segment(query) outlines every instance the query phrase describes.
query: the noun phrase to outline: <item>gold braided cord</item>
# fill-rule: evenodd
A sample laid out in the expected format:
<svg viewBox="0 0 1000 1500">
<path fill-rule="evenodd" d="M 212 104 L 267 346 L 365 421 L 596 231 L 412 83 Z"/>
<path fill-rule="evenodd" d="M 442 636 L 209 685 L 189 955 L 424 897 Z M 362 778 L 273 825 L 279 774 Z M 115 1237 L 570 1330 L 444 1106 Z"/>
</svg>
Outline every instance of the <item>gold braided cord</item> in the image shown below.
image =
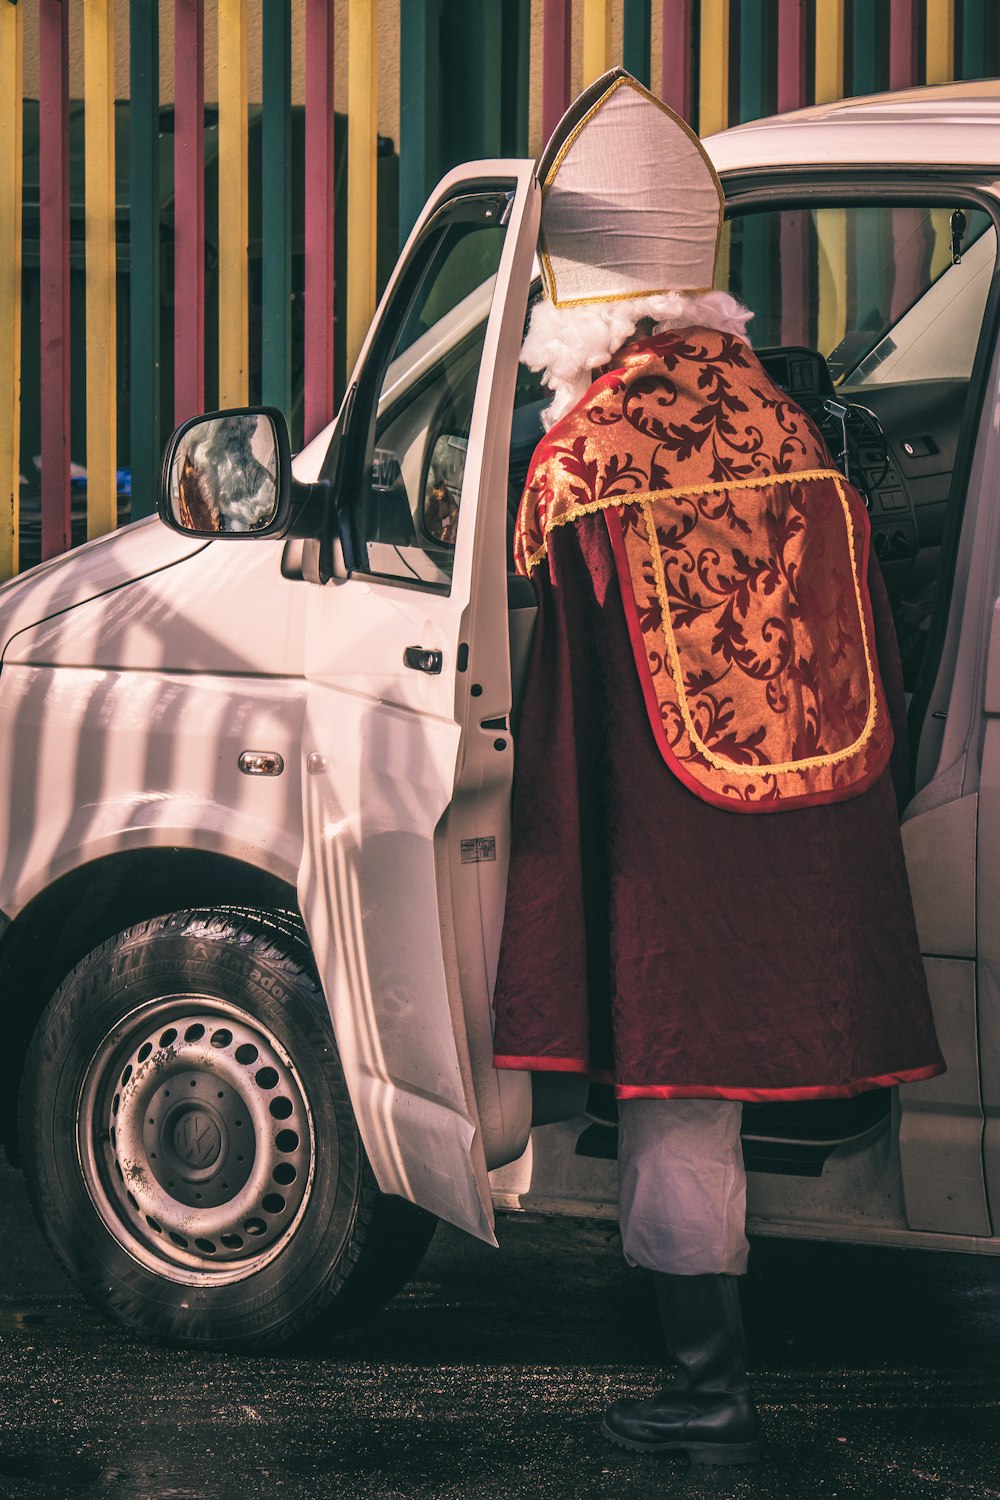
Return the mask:
<svg viewBox="0 0 1000 1500">
<path fill-rule="evenodd" d="M 807 482 L 812 480 L 831 479 L 838 484 L 838 493 L 843 498 L 840 482 L 842 478 L 838 470 L 831 469 L 813 469 L 696 486 L 681 487 L 607 497 L 595 501 L 576 504 L 546 520 L 542 544 L 524 562 L 527 576 L 547 554 L 547 538 L 552 530 L 586 516 L 611 508 L 619 508 L 651 502 L 723 493 L 739 489 L 763 488 L 774 484 Z"/>
<path fill-rule="evenodd" d="M 574 505 L 547 521 L 542 544 L 524 562 L 527 575 L 547 556 L 547 539 L 552 529 L 606 510 L 637 506 L 643 517 L 662 623 L 662 630 L 678 705 L 689 740 L 700 756 L 717 770 L 741 776 L 771 776 L 829 766 L 858 755 L 872 738 L 878 715 L 874 667 L 865 616 L 852 517 L 841 474 L 833 469 L 817 469 L 697 486 L 613 496 Z M 715 494 L 740 489 L 760 489 L 776 484 L 801 483 L 822 480 L 833 480 L 844 516 L 855 598 L 863 646 L 868 687 L 868 711 L 865 723 L 855 742 L 842 749 L 792 762 L 743 765 L 724 759 L 708 748 L 697 732 L 685 690 L 680 658 L 673 630 L 662 554 L 657 540 L 652 505 L 658 501 Z"/>
<path fill-rule="evenodd" d="M 551 298 L 554 306 L 561 308 L 585 306 L 667 296 L 674 294 L 689 297 L 701 296 L 715 289 L 712 285 L 693 288 L 655 288 L 629 292 L 621 291 L 595 296 L 571 298 Z M 539 254 L 546 273 L 553 286 L 555 285 L 554 272 L 548 252 L 544 248 L 540 248 Z"/>
</svg>

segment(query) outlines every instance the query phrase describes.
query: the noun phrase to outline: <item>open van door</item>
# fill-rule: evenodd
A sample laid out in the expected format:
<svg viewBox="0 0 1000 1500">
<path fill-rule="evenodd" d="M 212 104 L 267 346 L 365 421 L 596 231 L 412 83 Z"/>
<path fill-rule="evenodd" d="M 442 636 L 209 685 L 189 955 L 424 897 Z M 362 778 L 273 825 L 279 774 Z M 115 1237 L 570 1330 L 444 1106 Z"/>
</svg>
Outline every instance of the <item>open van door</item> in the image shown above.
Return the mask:
<svg viewBox="0 0 1000 1500">
<path fill-rule="evenodd" d="M 516 373 L 537 232 L 540 194 L 530 161 L 468 164 L 445 177 L 411 235 L 362 351 L 341 420 L 335 499 L 343 520 L 345 575 L 309 587 L 305 655 L 308 688 L 302 744 L 305 850 L 297 893 L 324 986 L 362 1140 L 380 1186 L 495 1244 L 487 1168 L 521 1154 L 531 1125 L 528 1077 L 493 1071 L 490 1005 L 503 911 L 513 757 L 506 593 L 507 466 Z"/>
</svg>

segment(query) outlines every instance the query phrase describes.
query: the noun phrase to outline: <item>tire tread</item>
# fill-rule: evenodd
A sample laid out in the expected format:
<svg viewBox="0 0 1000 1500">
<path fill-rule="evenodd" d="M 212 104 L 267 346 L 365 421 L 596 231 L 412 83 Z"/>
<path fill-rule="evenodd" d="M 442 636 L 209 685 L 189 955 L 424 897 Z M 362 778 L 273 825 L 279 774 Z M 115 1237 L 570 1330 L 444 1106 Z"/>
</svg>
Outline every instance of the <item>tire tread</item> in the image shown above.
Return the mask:
<svg viewBox="0 0 1000 1500">
<path fill-rule="evenodd" d="M 295 911 L 264 912 L 244 905 L 187 908 L 139 922 L 98 945 L 69 972 L 54 994 L 30 1045 L 20 1103 L 20 1136 L 30 1199 L 47 1238 L 89 1299 L 127 1325 L 187 1346 L 272 1350 L 286 1346 L 320 1323 L 325 1333 L 336 1334 L 353 1327 L 392 1296 L 415 1269 L 430 1242 L 437 1221 L 413 1204 L 381 1195 L 359 1139 L 360 1170 L 353 1219 L 342 1252 L 308 1298 L 277 1325 L 239 1338 L 195 1336 L 142 1324 L 130 1307 L 136 1299 L 126 1286 L 106 1285 L 110 1277 L 102 1276 L 100 1295 L 83 1278 L 83 1267 L 73 1264 L 49 1224 L 36 1175 L 36 1136 L 40 1126 L 35 1098 L 47 1050 L 70 1018 L 61 1015 L 70 995 L 84 992 L 120 956 L 164 937 L 190 937 L 238 944 L 252 960 L 284 975 L 297 996 L 307 996 L 329 1031 L 331 1049 L 336 1059 L 336 1047 L 323 993 L 302 919 Z M 351 1109 L 347 1087 L 337 1058 L 338 1105 Z"/>
</svg>

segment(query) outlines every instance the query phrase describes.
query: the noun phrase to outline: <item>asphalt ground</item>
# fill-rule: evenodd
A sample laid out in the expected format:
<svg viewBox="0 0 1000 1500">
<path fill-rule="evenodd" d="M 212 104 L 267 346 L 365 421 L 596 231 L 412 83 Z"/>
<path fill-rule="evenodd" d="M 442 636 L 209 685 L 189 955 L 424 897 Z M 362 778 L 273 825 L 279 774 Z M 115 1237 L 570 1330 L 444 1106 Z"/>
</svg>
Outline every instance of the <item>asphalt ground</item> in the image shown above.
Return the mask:
<svg viewBox="0 0 1000 1500">
<path fill-rule="evenodd" d="M 759 1469 L 693 1470 L 682 1461 L 621 1453 L 599 1437 L 600 1412 L 618 1394 L 643 1395 L 658 1383 L 660 1348 L 650 1287 L 643 1275 L 625 1268 L 613 1226 L 521 1216 L 502 1218 L 500 1254 L 442 1228 L 416 1278 L 368 1327 L 334 1344 L 276 1357 L 200 1354 L 147 1343 L 110 1324 L 81 1300 L 56 1264 L 32 1220 L 20 1176 L 0 1167 L 0 1496 L 5 1500 L 134 1500 L 253 1500 L 257 1497 L 363 1497 L 368 1500 L 481 1497 L 575 1500 L 657 1497 L 782 1500 L 870 1497 L 874 1500 L 1000 1500 L 1000 1259 L 757 1241 L 745 1298 L 755 1383 L 765 1427 L 766 1457 Z"/>
</svg>

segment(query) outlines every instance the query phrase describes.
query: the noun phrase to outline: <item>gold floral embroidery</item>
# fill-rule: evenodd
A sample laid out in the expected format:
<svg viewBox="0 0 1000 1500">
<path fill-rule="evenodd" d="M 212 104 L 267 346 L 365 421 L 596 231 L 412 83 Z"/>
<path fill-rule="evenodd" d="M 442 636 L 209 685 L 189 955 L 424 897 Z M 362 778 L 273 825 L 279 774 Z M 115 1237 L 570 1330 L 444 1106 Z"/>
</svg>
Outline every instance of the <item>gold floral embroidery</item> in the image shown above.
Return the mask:
<svg viewBox="0 0 1000 1500">
<path fill-rule="evenodd" d="M 648 496 L 638 501 L 643 516 L 662 617 L 662 629 L 670 662 L 677 702 L 690 742 L 699 754 L 713 766 L 730 774 L 759 777 L 763 768 L 770 777 L 789 772 L 800 772 L 838 763 L 858 754 L 871 739 L 877 718 L 877 701 L 875 677 L 858 578 L 856 552 L 850 511 L 839 474 L 834 471 L 814 471 L 808 475 L 786 476 L 786 480 L 803 480 L 831 477 L 835 482 L 845 521 L 847 539 L 852 565 L 852 573 L 868 688 L 868 712 L 862 731 L 853 742 L 835 751 L 788 761 L 744 764 L 719 756 L 704 743 L 694 723 L 685 687 L 683 670 L 672 623 L 662 557 L 656 535 L 656 526 Z M 760 487 L 774 481 L 744 482 L 743 488 Z M 711 493 L 710 487 L 703 487 L 699 493 Z M 665 498 L 663 492 L 654 498 Z"/>
</svg>

